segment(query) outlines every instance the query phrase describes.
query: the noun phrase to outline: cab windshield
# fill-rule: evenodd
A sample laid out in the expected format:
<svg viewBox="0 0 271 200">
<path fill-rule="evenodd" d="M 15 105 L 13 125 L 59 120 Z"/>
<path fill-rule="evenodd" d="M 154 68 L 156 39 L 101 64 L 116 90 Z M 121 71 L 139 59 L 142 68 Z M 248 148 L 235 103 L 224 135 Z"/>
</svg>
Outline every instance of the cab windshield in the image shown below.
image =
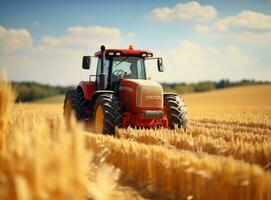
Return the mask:
<svg viewBox="0 0 271 200">
<path fill-rule="evenodd" d="M 143 58 L 138 57 L 134 57 L 128 56 L 130 57 L 121 56 L 119 57 L 113 57 L 112 60 L 112 81 L 114 82 L 119 81 L 121 76 L 125 79 L 146 79 L 146 75 L 145 71 L 144 62 Z"/>
</svg>

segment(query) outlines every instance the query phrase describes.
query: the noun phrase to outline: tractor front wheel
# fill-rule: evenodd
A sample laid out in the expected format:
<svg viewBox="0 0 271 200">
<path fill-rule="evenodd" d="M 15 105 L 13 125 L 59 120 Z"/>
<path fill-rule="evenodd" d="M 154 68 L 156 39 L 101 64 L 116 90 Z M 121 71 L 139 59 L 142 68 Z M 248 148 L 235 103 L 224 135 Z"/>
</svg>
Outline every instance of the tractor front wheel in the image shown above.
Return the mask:
<svg viewBox="0 0 271 200">
<path fill-rule="evenodd" d="M 120 104 L 119 104 L 117 96 L 116 96 L 112 94 L 102 94 L 98 96 L 94 106 L 94 110 L 93 115 L 95 129 L 97 133 L 107 134 L 111 134 L 114 135 L 115 133 L 115 126 L 119 127 L 121 122 L 121 116 L 122 116 Z"/>
<path fill-rule="evenodd" d="M 175 127 L 184 129 L 185 131 L 186 129 L 188 120 L 187 117 L 186 105 L 185 105 L 183 100 L 177 95 L 171 94 L 169 94 L 164 96 L 164 102 L 165 112 L 168 119 L 169 127 L 170 129 L 174 129 Z"/>
</svg>

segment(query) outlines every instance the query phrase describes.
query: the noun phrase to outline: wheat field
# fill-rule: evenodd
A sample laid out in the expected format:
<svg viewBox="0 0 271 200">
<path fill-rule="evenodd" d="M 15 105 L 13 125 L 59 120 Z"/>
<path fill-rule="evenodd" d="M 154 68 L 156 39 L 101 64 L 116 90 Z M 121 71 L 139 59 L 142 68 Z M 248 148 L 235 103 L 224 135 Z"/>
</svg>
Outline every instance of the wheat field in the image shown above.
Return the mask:
<svg viewBox="0 0 271 200">
<path fill-rule="evenodd" d="M 96 134 L 84 131 L 83 126 L 73 121 L 72 130 L 66 131 L 62 117 L 62 104 L 13 104 L 15 94 L 5 78 L 1 78 L 0 83 L 0 199 L 95 199 L 99 200 L 110 199 L 225 199 L 267 200 L 271 198 L 271 85 L 247 86 L 197 94 L 190 94 L 183 97 L 188 107 L 189 125 L 187 132 L 180 130 L 169 130 L 163 129 L 155 130 L 133 129 L 118 129 L 115 137 Z"/>
</svg>

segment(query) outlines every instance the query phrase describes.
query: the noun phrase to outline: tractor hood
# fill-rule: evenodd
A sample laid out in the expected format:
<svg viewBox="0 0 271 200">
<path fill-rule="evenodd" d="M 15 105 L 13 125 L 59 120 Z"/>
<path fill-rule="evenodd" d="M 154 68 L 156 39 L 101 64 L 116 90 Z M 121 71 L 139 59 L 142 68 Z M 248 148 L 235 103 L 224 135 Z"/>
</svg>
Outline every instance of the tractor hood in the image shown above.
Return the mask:
<svg viewBox="0 0 271 200">
<path fill-rule="evenodd" d="M 129 79 L 125 79 L 120 82 L 120 87 L 119 87 L 121 99 L 123 99 L 126 105 L 123 106 L 127 107 L 129 104 L 129 109 L 147 109 L 152 110 L 163 109 L 163 90 L 161 85 L 151 80 Z"/>
</svg>

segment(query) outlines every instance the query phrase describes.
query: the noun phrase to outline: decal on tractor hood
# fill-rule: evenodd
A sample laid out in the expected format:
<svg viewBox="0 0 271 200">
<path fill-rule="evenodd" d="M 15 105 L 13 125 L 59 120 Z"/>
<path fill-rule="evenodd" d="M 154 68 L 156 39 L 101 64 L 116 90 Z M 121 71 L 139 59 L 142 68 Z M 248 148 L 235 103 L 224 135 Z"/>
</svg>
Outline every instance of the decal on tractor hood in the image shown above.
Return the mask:
<svg viewBox="0 0 271 200">
<path fill-rule="evenodd" d="M 162 88 L 156 85 L 151 85 L 149 86 L 142 86 L 137 88 L 137 92 L 136 97 L 137 95 L 137 100 L 136 102 L 138 107 L 153 107 L 161 109 L 163 106 L 163 95 Z"/>
<path fill-rule="evenodd" d="M 160 95 L 146 95 L 145 98 L 145 100 L 162 100 L 162 96 Z"/>
</svg>

